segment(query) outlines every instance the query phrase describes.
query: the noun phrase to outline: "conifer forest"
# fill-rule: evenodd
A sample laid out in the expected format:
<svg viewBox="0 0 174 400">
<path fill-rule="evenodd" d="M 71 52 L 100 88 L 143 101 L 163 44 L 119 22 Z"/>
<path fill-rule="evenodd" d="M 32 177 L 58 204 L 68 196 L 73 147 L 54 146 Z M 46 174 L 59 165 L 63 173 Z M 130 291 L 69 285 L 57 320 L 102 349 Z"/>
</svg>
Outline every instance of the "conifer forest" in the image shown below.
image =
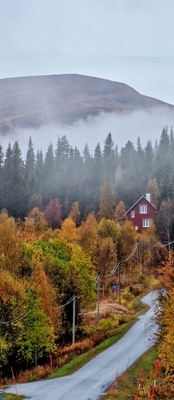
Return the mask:
<svg viewBox="0 0 174 400">
<path fill-rule="evenodd" d="M 173 161 L 174 157 L 174 140 L 173 129 L 169 133 L 167 127 L 162 130 L 159 140 L 153 147 L 150 140 L 143 149 L 141 142 L 141 138 L 137 138 L 136 148 L 130 140 L 119 152 L 117 145 L 114 144 L 111 132 L 107 136 L 102 150 L 100 143 L 96 144 L 94 155 L 91 154 L 87 143 L 84 148 L 82 155 L 77 148 L 71 148 L 66 137 L 58 138 L 56 149 L 50 144 L 45 155 L 40 150 L 35 154 L 31 137 L 29 142 L 25 161 L 22 157 L 19 143 L 16 141 L 12 147 L 10 143 L 4 155 L 3 149 L 0 145 L 0 209 L 6 208 L 9 215 L 23 220 L 35 205 L 43 210 L 51 199 L 57 198 L 60 204 L 63 220 L 67 217 L 74 202 L 78 202 L 82 220 L 91 212 L 98 213 L 100 206 L 100 192 L 106 176 L 108 176 L 116 196 L 116 203 L 123 201 L 127 210 L 139 197 L 149 191 L 158 207 L 165 198 L 173 199 L 174 191 L 173 181 L 174 169 Z"/>
</svg>

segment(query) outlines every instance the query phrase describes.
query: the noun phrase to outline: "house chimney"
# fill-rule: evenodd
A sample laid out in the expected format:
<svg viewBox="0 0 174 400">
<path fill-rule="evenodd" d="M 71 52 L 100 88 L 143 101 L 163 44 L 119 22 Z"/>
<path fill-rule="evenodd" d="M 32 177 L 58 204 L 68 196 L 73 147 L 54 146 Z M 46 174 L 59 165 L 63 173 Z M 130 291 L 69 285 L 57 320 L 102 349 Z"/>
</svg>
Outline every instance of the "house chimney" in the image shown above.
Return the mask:
<svg viewBox="0 0 174 400">
<path fill-rule="evenodd" d="M 151 201 L 151 194 L 150 193 L 146 193 L 146 198 L 150 203 Z"/>
</svg>

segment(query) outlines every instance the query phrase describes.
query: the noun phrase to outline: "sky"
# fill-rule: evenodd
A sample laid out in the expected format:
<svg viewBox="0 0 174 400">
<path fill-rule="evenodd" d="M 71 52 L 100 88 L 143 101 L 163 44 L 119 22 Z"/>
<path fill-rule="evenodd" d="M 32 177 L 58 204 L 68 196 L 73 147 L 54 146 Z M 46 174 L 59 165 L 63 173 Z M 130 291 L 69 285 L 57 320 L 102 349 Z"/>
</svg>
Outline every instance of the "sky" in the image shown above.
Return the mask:
<svg viewBox="0 0 174 400">
<path fill-rule="evenodd" d="M 0 68 L 0 79 L 19 76 L 76 73 L 104 78 L 128 84 L 141 93 L 174 104 L 174 48 L 173 44 L 174 30 L 174 2 L 170 0 L 0 0 L 0 53 L 1 57 Z"/>
<path fill-rule="evenodd" d="M 63 74 L 75 73 L 103 78 L 124 83 L 129 85 L 142 94 L 153 97 L 174 105 L 174 48 L 173 44 L 174 32 L 174 0 L 0 0 L 0 79 L 21 76 Z M 34 140 L 34 145 L 46 152 L 50 140 L 56 146 L 58 136 L 67 135 L 70 145 L 78 147 L 81 152 L 87 142 L 92 152 L 99 141 L 102 147 L 107 134 L 111 131 L 115 143 L 121 149 L 129 139 L 135 144 L 139 135 L 144 145 L 150 140 L 158 140 L 164 126 L 173 127 L 173 112 L 169 115 L 159 110 L 152 115 L 145 113 L 140 113 L 123 119 L 117 116 L 102 115 L 94 119 L 85 122 L 79 121 L 73 126 L 64 129 L 60 126 L 51 126 L 48 130 L 44 128 L 36 131 L 19 131 L 1 138 L 1 145 L 7 147 L 9 141 L 18 140 L 22 147 L 22 151 L 26 152 L 30 134 Z"/>
</svg>

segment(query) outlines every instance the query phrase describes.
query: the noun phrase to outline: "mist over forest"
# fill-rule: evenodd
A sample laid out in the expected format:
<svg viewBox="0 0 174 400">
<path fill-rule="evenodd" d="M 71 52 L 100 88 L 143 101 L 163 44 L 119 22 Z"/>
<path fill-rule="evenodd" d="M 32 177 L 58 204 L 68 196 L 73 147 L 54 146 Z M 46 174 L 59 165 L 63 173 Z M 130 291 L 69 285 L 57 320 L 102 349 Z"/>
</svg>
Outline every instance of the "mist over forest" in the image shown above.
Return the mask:
<svg viewBox="0 0 174 400">
<path fill-rule="evenodd" d="M 58 137 L 66 136 L 69 142 L 70 146 L 75 147 L 82 153 L 86 143 L 88 144 L 90 152 L 93 156 L 97 143 L 100 143 L 102 151 L 103 150 L 105 138 L 109 132 L 111 132 L 114 143 L 118 146 L 119 152 L 129 139 L 136 147 L 138 137 L 141 137 L 142 146 L 146 145 L 147 141 L 151 140 L 151 141 L 154 146 L 156 140 L 159 141 L 162 128 L 166 126 L 171 127 L 173 126 L 173 112 L 162 107 L 149 110 L 150 111 L 136 111 L 129 113 L 120 114 L 108 113 L 100 113 L 100 115 L 86 118 L 85 120 L 81 119 L 71 124 L 55 124 L 45 125 L 37 129 L 28 128 L 26 129 L 18 128 L 11 130 L 4 135 L 1 134 L 0 138 L 0 142 L 5 152 L 9 143 L 13 144 L 17 140 L 19 143 L 23 158 L 25 159 L 28 146 L 29 139 L 31 136 L 35 152 L 42 149 L 44 156 L 50 143 L 56 148 Z"/>
<path fill-rule="evenodd" d="M 172 128 L 164 127 L 158 140 L 154 144 L 149 139 L 143 147 L 140 135 L 135 144 L 130 140 L 119 150 L 117 145 L 113 139 L 112 133 L 108 133 L 105 137 L 103 149 L 98 141 L 95 146 L 93 156 L 87 143 L 81 152 L 77 147 L 71 147 L 66 135 L 59 137 L 55 147 L 50 142 L 44 155 L 42 150 L 36 150 L 30 137 L 25 157 L 23 157 L 20 144 L 17 140 L 14 144 L 9 143 L 6 151 L 0 146 L 0 209 L 7 209 L 8 213 L 16 218 L 24 219 L 33 207 L 39 207 L 42 211 L 52 199 L 58 199 L 61 206 L 63 220 L 68 216 L 74 202 L 78 202 L 82 220 L 92 211 L 97 215 L 100 205 L 101 188 L 107 176 L 116 195 L 116 203 L 123 201 L 127 209 L 136 202 L 138 198 L 147 192 L 150 192 L 158 208 L 164 198 L 173 198 L 174 192 L 174 170 L 173 166 L 174 150 L 174 137 Z"/>
</svg>

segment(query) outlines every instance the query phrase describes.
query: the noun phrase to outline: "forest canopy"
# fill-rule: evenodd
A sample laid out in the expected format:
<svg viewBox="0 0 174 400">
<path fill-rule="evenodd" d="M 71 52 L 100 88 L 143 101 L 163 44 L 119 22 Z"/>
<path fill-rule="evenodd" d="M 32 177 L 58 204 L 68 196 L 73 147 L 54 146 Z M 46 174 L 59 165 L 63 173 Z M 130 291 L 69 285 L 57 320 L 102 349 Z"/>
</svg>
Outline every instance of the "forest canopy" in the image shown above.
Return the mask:
<svg viewBox="0 0 174 400">
<path fill-rule="evenodd" d="M 100 206 L 101 189 L 107 176 L 112 186 L 113 198 L 118 203 L 123 200 L 126 210 L 141 196 L 147 192 L 151 193 L 153 202 L 158 208 L 164 199 L 173 199 L 174 191 L 173 179 L 174 175 L 173 161 L 174 157 L 174 137 L 172 127 L 169 133 L 167 127 L 162 130 L 159 142 L 153 146 L 149 140 L 143 149 L 142 142 L 138 137 L 136 146 L 129 140 L 119 152 L 110 132 L 105 138 L 103 151 L 99 142 L 95 148 L 94 155 L 91 154 L 87 143 L 81 155 L 77 147 L 72 148 L 65 136 L 58 138 L 56 150 L 50 142 L 44 157 L 42 150 L 35 153 L 31 137 L 29 141 L 28 148 L 24 162 L 19 144 L 17 140 L 12 147 L 10 142 L 4 155 L 2 146 L 0 146 L 0 210 L 6 209 L 9 215 L 24 220 L 30 211 L 36 207 L 41 211 L 45 210 L 51 199 L 58 199 L 63 221 L 69 215 L 72 205 L 77 202 L 82 220 L 92 211 L 98 214 Z M 50 216 L 50 209 L 46 210 L 45 215 Z"/>
</svg>

